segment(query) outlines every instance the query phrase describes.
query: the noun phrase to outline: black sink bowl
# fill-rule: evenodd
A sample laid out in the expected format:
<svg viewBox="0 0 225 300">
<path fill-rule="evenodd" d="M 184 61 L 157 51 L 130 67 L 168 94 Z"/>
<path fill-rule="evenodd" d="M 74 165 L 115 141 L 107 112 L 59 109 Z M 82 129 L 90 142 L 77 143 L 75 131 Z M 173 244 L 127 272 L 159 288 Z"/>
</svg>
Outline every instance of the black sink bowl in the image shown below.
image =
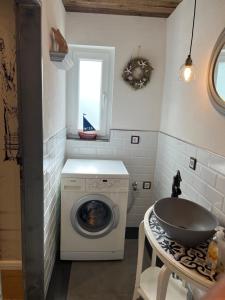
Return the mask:
<svg viewBox="0 0 225 300">
<path fill-rule="evenodd" d="M 155 203 L 154 206 L 153 211 L 157 219 L 162 227 L 168 235 L 170 237 L 181 244 L 187 247 L 193 247 L 197 245 L 201 242 L 207 240 L 214 235 L 216 226 L 218 226 L 218 222 L 216 218 L 213 214 L 203 207 L 189 200 L 181 198 L 163 198 Z"/>
</svg>

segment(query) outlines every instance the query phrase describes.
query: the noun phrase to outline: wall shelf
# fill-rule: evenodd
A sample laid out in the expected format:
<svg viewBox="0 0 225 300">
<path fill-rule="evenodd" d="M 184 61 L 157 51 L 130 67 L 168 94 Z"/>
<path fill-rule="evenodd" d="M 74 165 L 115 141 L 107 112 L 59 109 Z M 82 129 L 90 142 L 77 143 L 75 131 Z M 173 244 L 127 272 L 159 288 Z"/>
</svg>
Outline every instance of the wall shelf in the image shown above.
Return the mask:
<svg viewBox="0 0 225 300">
<path fill-rule="evenodd" d="M 50 60 L 55 64 L 58 69 L 65 70 L 69 70 L 73 65 L 74 64 L 68 53 L 58 52 L 54 51 L 50 51 Z"/>
</svg>

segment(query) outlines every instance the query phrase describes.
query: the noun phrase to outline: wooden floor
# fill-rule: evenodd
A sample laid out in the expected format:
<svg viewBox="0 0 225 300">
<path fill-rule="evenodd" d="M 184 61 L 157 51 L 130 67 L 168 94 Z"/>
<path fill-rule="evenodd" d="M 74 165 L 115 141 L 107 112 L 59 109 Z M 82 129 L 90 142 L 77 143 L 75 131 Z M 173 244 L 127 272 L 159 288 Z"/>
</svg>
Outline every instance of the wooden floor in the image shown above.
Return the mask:
<svg viewBox="0 0 225 300">
<path fill-rule="evenodd" d="M 24 299 L 23 286 L 22 271 L 17 270 L 15 271 L 11 271 L 13 270 L 8 271 L 4 270 L 5 271 L 1 271 L 2 291 L 3 299 L 6 300 L 22 300 Z"/>
</svg>

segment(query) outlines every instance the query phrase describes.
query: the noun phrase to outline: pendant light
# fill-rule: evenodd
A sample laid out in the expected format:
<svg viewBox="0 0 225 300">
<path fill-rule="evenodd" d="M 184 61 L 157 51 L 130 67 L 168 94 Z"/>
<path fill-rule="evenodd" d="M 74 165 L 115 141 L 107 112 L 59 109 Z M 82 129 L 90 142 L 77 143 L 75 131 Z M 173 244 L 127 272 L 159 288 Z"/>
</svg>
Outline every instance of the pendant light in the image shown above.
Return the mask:
<svg viewBox="0 0 225 300">
<path fill-rule="evenodd" d="M 191 56 L 192 46 L 194 29 L 195 23 L 196 5 L 196 0 L 194 0 L 194 13 L 193 17 L 192 30 L 190 48 L 189 53 L 184 65 L 181 66 L 179 76 L 180 79 L 186 82 L 189 82 L 195 79 L 196 72 L 195 67 L 193 64 Z"/>
</svg>

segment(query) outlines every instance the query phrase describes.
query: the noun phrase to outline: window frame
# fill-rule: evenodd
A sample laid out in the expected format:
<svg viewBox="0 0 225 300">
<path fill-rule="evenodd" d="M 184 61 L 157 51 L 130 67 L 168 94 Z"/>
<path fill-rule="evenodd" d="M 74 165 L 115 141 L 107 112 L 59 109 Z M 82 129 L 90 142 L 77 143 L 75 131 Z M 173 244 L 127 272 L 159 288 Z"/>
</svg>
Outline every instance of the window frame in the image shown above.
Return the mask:
<svg viewBox="0 0 225 300">
<path fill-rule="evenodd" d="M 108 139 L 111 123 L 113 93 L 114 71 L 115 49 L 114 47 L 86 46 L 84 45 L 69 45 L 69 53 L 75 65 L 68 71 L 66 76 L 67 106 L 67 114 L 66 118 L 67 128 L 67 136 L 70 138 L 79 138 L 78 132 L 79 106 L 79 64 L 80 60 L 91 60 L 102 61 L 102 71 L 101 98 L 100 102 L 101 107 L 100 112 L 100 130 L 97 130 L 97 139 Z"/>
</svg>

